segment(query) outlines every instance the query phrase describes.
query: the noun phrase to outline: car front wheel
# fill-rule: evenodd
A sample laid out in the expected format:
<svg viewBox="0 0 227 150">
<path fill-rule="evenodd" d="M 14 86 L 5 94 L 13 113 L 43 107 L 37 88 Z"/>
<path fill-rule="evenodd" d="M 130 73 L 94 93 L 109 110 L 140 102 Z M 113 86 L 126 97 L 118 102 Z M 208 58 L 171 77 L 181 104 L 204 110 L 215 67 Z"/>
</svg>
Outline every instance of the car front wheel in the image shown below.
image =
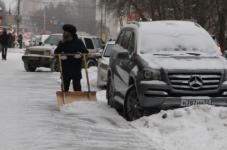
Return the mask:
<svg viewBox="0 0 227 150">
<path fill-rule="evenodd" d="M 114 92 L 112 84 L 112 81 L 110 76 L 108 76 L 107 87 L 107 94 L 106 98 L 107 96 L 108 105 L 111 105 L 109 106 L 114 107 L 114 102 L 115 104 L 114 99 Z"/>
<path fill-rule="evenodd" d="M 52 72 L 60 72 L 60 67 L 58 61 L 55 60 L 55 62 L 54 60 L 50 66 Z"/>
<path fill-rule="evenodd" d="M 133 121 L 138 119 L 144 116 L 144 111 L 142 107 L 141 107 L 139 102 L 137 93 L 136 88 L 135 86 L 131 86 L 128 91 L 127 95 L 125 99 L 124 110 L 124 114 L 125 118 L 129 121 Z"/>
<path fill-rule="evenodd" d="M 100 72 L 100 68 L 98 67 L 97 80 L 97 87 L 99 88 L 103 87 L 101 85 L 101 79 Z"/>
<path fill-rule="evenodd" d="M 24 64 L 24 67 L 27 72 L 35 72 L 36 71 L 36 67 L 32 66 L 28 64 Z"/>
</svg>

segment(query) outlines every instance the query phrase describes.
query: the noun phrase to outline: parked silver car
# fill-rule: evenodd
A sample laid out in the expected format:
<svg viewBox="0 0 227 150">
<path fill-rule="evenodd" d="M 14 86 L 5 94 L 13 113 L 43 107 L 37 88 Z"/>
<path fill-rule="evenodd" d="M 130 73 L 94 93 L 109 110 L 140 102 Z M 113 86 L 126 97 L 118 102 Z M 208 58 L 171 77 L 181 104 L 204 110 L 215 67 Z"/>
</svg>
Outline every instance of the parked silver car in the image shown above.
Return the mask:
<svg viewBox="0 0 227 150">
<path fill-rule="evenodd" d="M 113 41 L 109 42 L 108 41 L 102 53 L 101 59 L 99 59 L 98 66 L 98 72 L 97 85 L 98 87 L 102 87 L 106 86 L 107 82 L 107 74 L 109 66 L 109 60 L 112 50 L 112 49 L 115 44 L 115 42 Z"/>
<path fill-rule="evenodd" d="M 38 46 L 30 47 L 27 48 L 24 55 L 23 54 L 22 59 L 24 63 L 24 67 L 27 72 L 33 72 L 39 67 L 44 67 L 51 68 L 52 71 L 57 71 L 58 69 L 55 59 L 54 55 L 54 51 L 56 48 L 60 40 L 61 42 L 62 38 L 62 34 L 53 34 L 49 36 L 43 44 L 42 46 Z"/>
</svg>

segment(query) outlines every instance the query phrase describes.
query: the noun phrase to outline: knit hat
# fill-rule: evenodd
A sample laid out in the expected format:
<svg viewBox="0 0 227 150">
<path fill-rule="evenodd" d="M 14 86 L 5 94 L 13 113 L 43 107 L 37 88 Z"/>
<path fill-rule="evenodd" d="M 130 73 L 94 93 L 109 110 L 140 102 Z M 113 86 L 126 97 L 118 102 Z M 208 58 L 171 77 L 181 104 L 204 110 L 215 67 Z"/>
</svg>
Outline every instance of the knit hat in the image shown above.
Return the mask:
<svg viewBox="0 0 227 150">
<path fill-rule="evenodd" d="M 76 27 L 75 26 L 70 24 L 67 24 L 63 26 L 63 30 L 72 34 L 73 35 L 75 35 L 77 31 Z"/>
</svg>

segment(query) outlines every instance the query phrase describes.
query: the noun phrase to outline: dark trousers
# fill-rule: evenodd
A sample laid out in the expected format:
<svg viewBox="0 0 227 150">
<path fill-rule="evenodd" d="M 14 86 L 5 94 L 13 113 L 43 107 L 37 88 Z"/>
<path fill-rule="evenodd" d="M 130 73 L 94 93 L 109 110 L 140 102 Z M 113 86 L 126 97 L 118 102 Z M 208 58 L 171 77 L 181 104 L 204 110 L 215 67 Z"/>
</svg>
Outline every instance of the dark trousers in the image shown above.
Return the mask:
<svg viewBox="0 0 227 150">
<path fill-rule="evenodd" d="M 7 56 L 7 48 L 3 47 L 2 50 L 2 59 L 5 60 L 6 60 Z"/>
<path fill-rule="evenodd" d="M 63 79 L 64 84 L 64 88 L 63 91 L 68 92 L 69 90 L 70 84 L 72 80 L 73 82 L 73 87 L 74 91 L 81 91 L 81 80 L 77 78 L 67 77 L 69 76 L 64 76 Z"/>
</svg>

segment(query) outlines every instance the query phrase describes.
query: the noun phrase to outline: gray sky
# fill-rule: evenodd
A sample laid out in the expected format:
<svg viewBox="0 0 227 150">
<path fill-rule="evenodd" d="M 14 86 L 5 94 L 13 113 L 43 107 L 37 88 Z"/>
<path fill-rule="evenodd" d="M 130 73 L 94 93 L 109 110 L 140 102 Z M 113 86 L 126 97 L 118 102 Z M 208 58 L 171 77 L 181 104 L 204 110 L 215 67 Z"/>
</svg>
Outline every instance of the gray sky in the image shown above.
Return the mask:
<svg viewBox="0 0 227 150">
<path fill-rule="evenodd" d="M 5 3 L 7 8 L 9 8 L 10 4 L 12 8 L 14 5 L 15 7 L 16 1 L 17 0 L 3 0 Z"/>
</svg>

